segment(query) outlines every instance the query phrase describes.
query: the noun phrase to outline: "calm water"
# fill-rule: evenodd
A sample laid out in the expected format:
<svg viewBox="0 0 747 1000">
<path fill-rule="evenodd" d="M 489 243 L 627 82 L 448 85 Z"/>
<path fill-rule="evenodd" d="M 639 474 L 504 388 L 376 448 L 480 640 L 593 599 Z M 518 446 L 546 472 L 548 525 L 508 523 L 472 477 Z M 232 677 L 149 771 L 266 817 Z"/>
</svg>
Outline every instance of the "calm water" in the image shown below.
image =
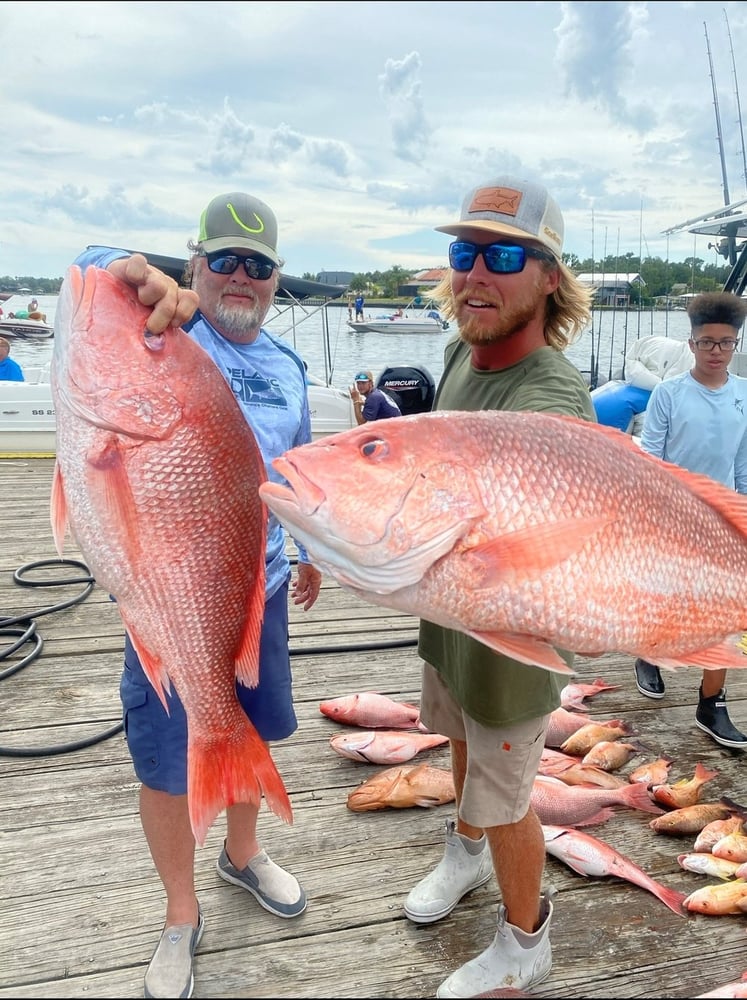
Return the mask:
<svg viewBox="0 0 747 1000">
<path fill-rule="evenodd" d="M 443 347 L 455 330 L 454 325 L 442 333 L 396 334 L 355 333 L 347 327 L 347 311 L 345 307 L 331 306 L 326 310 L 327 320 L 325 329 L 323 312 L 297 307 L 271 319 L 267 327 L 290 342 L 305 360 L 311 373 L 342 390 L 348 386 L 359 369 L 371 369 L 375 377 L 388 365 L 415 365 L 425 367 L 437 381 L 443 369 Z M 685 340 L 689 333 L 689 322 L 684 311 L 629 312 L 618 311 L 595 313 L 592 324 L 568 351 L 568 358 L 584 372 L 590 372 L 595 361 L 600 383 L 618 374 L 626 351 L 638 337 L 653 335 Z M 15 339 L 11 343 L 11 354 L 23 367 L 48 366 L 55 340 L 32 342 Z M 38 296 L 40 309 L 53 321 L 56 302 L 55 296 Z M 372 315 L 378 314 L 374 306 Z"/>
</svg>

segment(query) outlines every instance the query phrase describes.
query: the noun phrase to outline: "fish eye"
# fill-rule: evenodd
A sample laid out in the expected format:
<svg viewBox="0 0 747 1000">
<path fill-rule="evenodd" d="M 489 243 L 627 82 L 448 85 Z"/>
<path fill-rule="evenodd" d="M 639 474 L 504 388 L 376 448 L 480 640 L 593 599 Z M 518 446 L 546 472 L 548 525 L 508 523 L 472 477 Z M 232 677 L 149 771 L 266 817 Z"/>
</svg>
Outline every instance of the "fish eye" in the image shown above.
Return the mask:
<svg viewBox="0 0 747 1000">
<path fill-rule="evenodd" d="M 384 458 L 388 453 L 388 446 L 386 442 L 379 438 L 368 441 L 361 446 L 361 454 L 367 458 Z"/>
</svg>

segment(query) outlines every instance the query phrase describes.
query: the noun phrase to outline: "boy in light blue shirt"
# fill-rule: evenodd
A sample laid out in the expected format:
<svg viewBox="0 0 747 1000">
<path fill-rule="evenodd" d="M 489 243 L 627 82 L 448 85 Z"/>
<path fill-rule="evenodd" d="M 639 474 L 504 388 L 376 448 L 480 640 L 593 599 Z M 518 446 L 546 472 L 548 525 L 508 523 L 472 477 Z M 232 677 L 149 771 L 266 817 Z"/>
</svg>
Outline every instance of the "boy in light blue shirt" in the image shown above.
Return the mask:
<svg viewBox="0 0 747 1000">
<path fill-rule="evenodd" d="M 742 494 L 747 494 L 747 380 L 728 372 L 747 310 L 747 301 L 730 292 L 703 293 L 692 299 L 687 310 L 691 325 L 691 336 L 688 342 L 694 358 L 692 370 L 659 382 L 653 390 L 646 411 L 640 446 L 647 452 L 691 471 L 705 475 Z M 725 669 L 703 671 L 695 724 L 722 746 L 747 750 L 747 737 L 732 725 L 726 708 Z M 658 667 L 639 658 L 635 664 L 636 683 L 639 691 L 647 697 L 659 699 L 664 696 L 664 683 Z"/>
</svg>

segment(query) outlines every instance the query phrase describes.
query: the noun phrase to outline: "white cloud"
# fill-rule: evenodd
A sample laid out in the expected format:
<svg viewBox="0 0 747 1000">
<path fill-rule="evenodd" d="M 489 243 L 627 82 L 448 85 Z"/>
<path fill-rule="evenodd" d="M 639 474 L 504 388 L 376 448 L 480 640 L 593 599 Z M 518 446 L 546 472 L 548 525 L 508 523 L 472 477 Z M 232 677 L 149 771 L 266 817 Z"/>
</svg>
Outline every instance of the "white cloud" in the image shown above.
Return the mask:
<svg viewBox="0 0 747 1000">
<path fill-rule="evenodd" d="M 707 247 L 708 238 L 662 232 L 723 204 L 722 179 L 704 27 L 708 29 L 719 99 L 731 201 L 747 197 L 736 99 L 740 82 L 747 88 L 747 9 L 743 3 L 605 2 L 434 5 L 426 2 L 324 2 L 148 3 L 43 3 L 9 6 L 0 29 L 4 74 L 3 152 L 0 167 L 0 273 L 59 276 L 81 248 L 94 242 L 183 255 L 204 206 L 217 192 L 245 189 L 266 200 L 277 212 L 288 273 L 430 266 L 444 261 L 448 239 L 433 227 L 456 217 L 466 190 L 498 173 L 517 173 L 544 181 L 565 212 L 567 249 L 583 258 L 603 251 L 642 252 L 678 260 L 696 254 L 711 263 L 724 263 Z M 737 62 L 733 71 L 726 17 Z"/>
</svg>

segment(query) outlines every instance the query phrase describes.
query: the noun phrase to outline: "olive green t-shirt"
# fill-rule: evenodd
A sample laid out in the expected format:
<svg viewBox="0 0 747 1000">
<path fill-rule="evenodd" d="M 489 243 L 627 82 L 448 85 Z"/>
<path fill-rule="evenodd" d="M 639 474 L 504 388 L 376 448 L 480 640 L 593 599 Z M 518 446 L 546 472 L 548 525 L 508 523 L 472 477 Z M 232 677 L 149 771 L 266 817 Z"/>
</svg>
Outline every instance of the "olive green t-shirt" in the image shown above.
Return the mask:
<svg viewBox="0 0 747 1000">
<path fill-rule="evenodd" d="M 560 690 L 568 681 L 568 676 L 522 663 L 494 651 L 482 643 L 462 633 L 421 620 L 418 651 L 421 658 L 436 669 L 458 702 L 469 715 L 483 725 L 494 726 L 509 725 L 548 714 L 560 705 Z M 445 347 L 445 366 L 434 401 L 434 410 L 484 410 L 541 411 L 565 414 L 597 421 L 589 390 L 580 373 L 563 354 L 548 346 L 540 348 L 512 367 L 498 371 L 483 371 L 472 368 L 470 347 L 457 337 Z M 572 667 L 574 654 L 558 649 L 559 655 Z"/>
</svg>

